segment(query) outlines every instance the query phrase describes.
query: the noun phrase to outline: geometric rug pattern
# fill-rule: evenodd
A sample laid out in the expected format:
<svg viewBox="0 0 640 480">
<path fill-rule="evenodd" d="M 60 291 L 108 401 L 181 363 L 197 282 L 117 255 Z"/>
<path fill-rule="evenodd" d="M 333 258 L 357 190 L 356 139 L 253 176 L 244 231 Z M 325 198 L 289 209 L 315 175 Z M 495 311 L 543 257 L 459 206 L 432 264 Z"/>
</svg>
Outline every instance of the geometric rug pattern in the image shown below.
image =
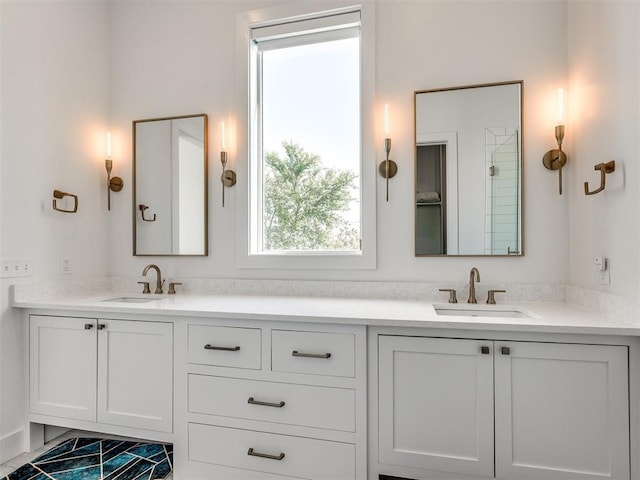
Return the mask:
<svg viewBox="0 0 640 480">
<path fill-rule="evenodd" d="M 147 443 L 91 438 L 71 438 L 44 453 L 0 480 L 144 480 L 164 479 L 172 470 L 173 460 L 173 446 L 169 444 Z"/>
</svg>

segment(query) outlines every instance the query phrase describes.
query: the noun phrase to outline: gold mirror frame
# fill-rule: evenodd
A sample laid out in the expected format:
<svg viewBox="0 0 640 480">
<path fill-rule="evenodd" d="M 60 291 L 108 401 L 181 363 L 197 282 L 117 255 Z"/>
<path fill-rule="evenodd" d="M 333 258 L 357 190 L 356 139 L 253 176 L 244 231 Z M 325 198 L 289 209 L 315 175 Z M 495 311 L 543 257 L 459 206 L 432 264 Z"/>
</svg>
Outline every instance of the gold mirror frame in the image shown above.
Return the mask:
<svg viewBox="0 0 640 480">
<path fill-rule="evenodd" d="M 132 144 L 133 154 L 132 159 L 133 187 L 132 207 L 133 235 L 133 256 L 208 256 L 208 250 L 208 118 L 207 113 L 186 115 L 136 120 L 132 122 Z M 176 205 L 171 205 L 171 212 L 163 211 L 157 211 L 144 199 L 138 199 L 138 193 L 142 186 L 138 184 L 142 176 L 151 174 L 146 171 L 142 173 L 137 171 L 140 163 L 138 148 L 140 137 L 139 126 L 149 125 L 153 122 L 172 122 L 176 120 L 188 120 L 202 118 L 202 160 L 203 164 L 202 175 L 202 223 L 197 227 L 202 235 L 202 250 L 194 253 L 177 253 L 173 251 L 173 240 L 178 233 L 171 225 L 170 232 L 172 243 L 171 251 L 162 250 L 144 249 L 139 243 L 139 236 L 141 225 L 148 225 L 150 229 L 156 227 L 153 222 L 162 221 L 162 216 L 175 215 Z M 167 177 L 171 182 L 176 181 L 175 174 L 173 166 Z M 162 189 L 161 181 L 153 181 L 153 190 Z M 163 232 L 154 234 L 160 238 L 166 238 L 166 227 Z M 171 146 L 171 152 L 167 155 L 172 156 L 177 151 Z M 165 186 L 164 190 L 174 190 Z M 171 191 L 166 195 L 174 195 Z M 199 205 L 195 206 L 200 209 Z"/>
</svg>

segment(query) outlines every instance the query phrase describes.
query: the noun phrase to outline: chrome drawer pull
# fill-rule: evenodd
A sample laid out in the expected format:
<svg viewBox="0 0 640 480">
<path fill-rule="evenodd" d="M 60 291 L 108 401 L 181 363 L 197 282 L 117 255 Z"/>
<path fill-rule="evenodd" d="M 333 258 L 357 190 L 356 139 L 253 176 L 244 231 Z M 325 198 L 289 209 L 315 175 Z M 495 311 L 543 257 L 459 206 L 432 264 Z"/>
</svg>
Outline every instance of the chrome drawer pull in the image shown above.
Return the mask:
<svg viewBox="0 0 640 480">
<path fill-rule="evenodd" d="M 208 344 L 204 345 L 204 350 L 209 350 L 230 351 L 238 351 L 240 350 L 240 346 L 228 347 L 216 346 Z"/>
<path fill-rule="evenodd" d="M 296 357 L 315 358 L 320 358 L 327 359 L 331 357 L 331 353 L 318 354 L 314 353 L 305 353 L 294 350 L 293 352 L 292 350 L 292 356 Z"/>
<path fill-rule="evenodd" d="M 265 402 L 256 400 L 255 401 L 253 397 L 249 397 L 247 404 L 248 403 L 254 405 L 266 406 L 278 408 L 283 408 L 281 407 L 285 406 L 285 402 L 283 401 L 278 402 L 280 403 Z"/>
<path fill-rule="evenodd" d="M 285 457 L 285 453 L 281 453 L 278 455 L 273 455 L 256 452 L 255 452 L 253 448 L 249 448 L 247 455 L 252 456 L 268 459 L 276 460 L 280 461 Z"/>
</svg>

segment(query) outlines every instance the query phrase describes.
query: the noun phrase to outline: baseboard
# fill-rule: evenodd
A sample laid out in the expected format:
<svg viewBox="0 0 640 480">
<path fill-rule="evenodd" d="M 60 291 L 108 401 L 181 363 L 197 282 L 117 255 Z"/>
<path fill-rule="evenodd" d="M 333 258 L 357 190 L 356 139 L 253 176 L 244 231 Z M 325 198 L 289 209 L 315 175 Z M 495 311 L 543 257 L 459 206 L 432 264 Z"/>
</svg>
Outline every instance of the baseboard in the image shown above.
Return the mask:
<svg viewBox="0 0 640 480">
<path fill-rule="evenodd" d="M 25 452 L 25 433 L 24 429 L 19 429 L 0 438 L 0 464 L 4 463 L 9 460 Z"/>
<path fill-rule="evenodd" d="M 70 429 L 65 427 L 61 427 L 49 425 L 44 425 L 44 443 L 47 443 L 68 432 Z"/>
</svg>

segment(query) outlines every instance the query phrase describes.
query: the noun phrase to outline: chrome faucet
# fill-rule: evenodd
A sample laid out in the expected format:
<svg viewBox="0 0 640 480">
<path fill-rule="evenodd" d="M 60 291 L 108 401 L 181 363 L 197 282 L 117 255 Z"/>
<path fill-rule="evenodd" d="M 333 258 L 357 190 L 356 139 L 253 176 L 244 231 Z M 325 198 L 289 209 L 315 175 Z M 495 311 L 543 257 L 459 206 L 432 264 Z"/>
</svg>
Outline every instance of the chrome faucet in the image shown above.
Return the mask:
<svg viewBox="0 0 640 480">
<path fill-rule="evenodd" d="M 467 303 L 471 303 L 476 304 L 477 302 L 475 289 L 474 276 L 475 274 L 475 282 L 480 282 L 480 275 L 478 269 L 475 267 L 473 267 L 470 272 L 469 287 L 469 295 Z"/>
<path fill-rule="evenodd" d="M 155 294 L 162 294 L 163 292 L 163 287 L 164 281 L 161 276 L 161 272 L 158 266 L 154 264 L 150 264 L 145 267 L 142 273 L 142 276 L 146 276 L 148 272 L 150 269 L 154 269 L 156 271 L 157 277 Z"/>
</svg>

